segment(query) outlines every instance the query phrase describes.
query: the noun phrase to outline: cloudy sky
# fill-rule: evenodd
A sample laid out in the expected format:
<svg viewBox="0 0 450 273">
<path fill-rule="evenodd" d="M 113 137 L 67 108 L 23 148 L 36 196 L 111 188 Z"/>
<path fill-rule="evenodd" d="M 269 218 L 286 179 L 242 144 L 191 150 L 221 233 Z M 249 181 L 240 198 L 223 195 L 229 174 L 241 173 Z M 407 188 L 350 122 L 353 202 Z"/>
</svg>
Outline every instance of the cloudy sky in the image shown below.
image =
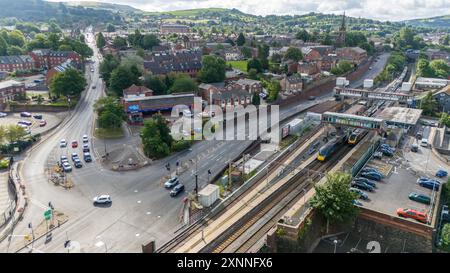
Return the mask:
<svg viewBox="0 0 450 273">
<path fill-rule="evenodd" d="M 282 15 L 302 14 L 310 12 L 333 13 L 340 14 L 345 10 L 346 14 L 351 16 L 393 21 L 418 18 L 423 18 L 450 14 L 450 0 L 96 0 L 99 2 L 104 2 L 122 4 L 126 4 L 147 11 L 162 11 L 186 9 L 214 7 L 229 8 L 236 8 L 244 12 L 259 15 L 277 14 Z M 53 1 L 73 1 L 71 0 L 50 0 Z"/>
</svg>

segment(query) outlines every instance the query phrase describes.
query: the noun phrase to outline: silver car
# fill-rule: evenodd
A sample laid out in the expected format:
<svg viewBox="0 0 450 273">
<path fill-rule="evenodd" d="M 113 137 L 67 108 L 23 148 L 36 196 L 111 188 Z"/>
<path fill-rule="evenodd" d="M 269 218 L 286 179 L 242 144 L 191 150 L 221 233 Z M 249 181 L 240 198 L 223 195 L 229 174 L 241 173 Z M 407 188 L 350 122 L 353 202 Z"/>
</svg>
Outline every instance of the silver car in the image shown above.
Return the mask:
<svg viewBox="0 0 450 273">
<path fill-rule="evenodd" d="M 100 195 L 93 198 L 93 203 L 96 204 L 104 204 L 111 203 L 112 201 L 110 196 L 108 195 Z"/>
</svg>

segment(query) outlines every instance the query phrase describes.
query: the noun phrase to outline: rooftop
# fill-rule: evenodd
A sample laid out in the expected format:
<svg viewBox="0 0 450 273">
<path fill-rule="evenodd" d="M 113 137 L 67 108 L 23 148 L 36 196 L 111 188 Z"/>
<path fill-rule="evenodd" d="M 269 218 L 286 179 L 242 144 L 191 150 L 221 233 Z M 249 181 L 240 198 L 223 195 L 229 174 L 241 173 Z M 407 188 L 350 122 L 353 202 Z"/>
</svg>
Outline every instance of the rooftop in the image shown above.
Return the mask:
<svg viewBox="0 0 450 273">
<path fill-rule="evenodd" d="M 384 109 L 381 113 L 377 115 L 377 117 L 387 121 L 409 125 L 415 125 L 419 119 L 421 115 L 423 110 L 419 109 L 408 108 L 400 107 L 389 107 Z"/>
</svg>

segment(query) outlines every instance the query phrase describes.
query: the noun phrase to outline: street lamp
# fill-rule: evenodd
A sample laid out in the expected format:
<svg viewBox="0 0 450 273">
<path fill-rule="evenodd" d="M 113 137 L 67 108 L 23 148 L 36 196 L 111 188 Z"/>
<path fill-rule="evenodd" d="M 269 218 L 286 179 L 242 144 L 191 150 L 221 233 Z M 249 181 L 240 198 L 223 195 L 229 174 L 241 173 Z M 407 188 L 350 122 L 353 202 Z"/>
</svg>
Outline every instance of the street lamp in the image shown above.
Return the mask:
<svg viewBox="0 0 450 273">
<path fill-rule="evenodd" d="M 336 251 L 338 241 L 336 240 L 333 241 L 334 245 L 334 253 L 335 255 Z"/>
</svg>

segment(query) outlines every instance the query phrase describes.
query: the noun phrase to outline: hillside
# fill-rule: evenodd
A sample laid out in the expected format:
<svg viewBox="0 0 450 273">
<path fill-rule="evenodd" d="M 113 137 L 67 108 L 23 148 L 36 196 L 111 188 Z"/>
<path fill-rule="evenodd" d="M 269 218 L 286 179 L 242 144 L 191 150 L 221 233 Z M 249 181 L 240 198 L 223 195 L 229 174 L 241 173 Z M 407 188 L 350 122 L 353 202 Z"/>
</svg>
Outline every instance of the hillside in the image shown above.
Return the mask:
<svg viewBox="0 0 450 273">
<path fill-rule="evenodd" d="M 450 15 L 444 15 L 446 16 L 431 17 L 433 18 L 417 19 L 404 21 L 406 24 L 414 26 L 423 27 L 427 27 L 445 29 L 450 29 Z"/>
<path fill-rule="evenodd" d="M 102 9 L 114 11 L 125 12 L 129 13 L 132 12 L 142 12 L 142 11 L 131 6 L 127 5 L 115 4 L 107 3 L 83 1 L 72 1 L 74 2 L 70 2 L 64 3 L 68 6 L 82 6 L 88 8 Z"/>
</svg>

